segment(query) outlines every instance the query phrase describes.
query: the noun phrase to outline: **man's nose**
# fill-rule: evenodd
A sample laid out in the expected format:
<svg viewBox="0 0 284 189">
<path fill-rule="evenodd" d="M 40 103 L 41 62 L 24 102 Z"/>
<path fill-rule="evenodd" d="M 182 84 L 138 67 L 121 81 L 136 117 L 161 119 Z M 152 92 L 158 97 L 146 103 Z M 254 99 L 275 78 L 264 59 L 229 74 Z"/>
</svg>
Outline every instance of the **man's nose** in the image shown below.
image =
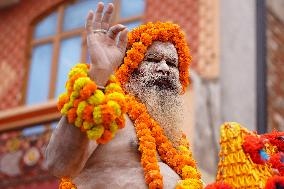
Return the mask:
<svg viewBox="0 0 284 189">
<path fill-rule="evenodd" d="M 168 75 L 169 73 L 169 67 L 166 62 L 165 60 L 161 60 L 158 64 L 156 68 L 156 72 L 163 73 L 161 74 Z"/>
</svg>

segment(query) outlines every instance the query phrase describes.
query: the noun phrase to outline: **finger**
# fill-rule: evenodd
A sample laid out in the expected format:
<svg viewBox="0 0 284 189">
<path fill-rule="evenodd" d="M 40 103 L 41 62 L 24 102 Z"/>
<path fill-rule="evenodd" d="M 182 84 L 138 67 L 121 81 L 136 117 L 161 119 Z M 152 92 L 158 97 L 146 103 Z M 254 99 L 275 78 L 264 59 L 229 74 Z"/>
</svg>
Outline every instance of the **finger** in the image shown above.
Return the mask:
<svg viewBox="0 0 284 189">
<path fill-rule="evenodd" d="M 88 12 L 90 13 L 88 13 L 85 26 L 88 34 L 92 33 L 93 31 L 93 27 L 94 17 L 94 13 L 91 9 L 91 11 Z"/>
<path fill-rule="evenodd" d="M 110 21 L 114 8 L 113 4 L 111 3 L 109 3 L 107 9 L 104 14 L 102 19 L 101 28 L 107 30 L 109 29 Z"/>
<path fill-rule="evenodd" d="M 114 40 L 115 40 L 119 32 L 125 29 L 126 27 L 120 24 L 119 24 L 112 26 L 109 30 L 107 34 L 108 34 L 108 36 Z"/>
<path fill-rule="evenodd" d="M 101 23 L 102 15 L 104 7 L 104 4 L 101 2 L 99 2 L 97 6 L 96 12 L 95 14 L 94 29 L 101 29 Z"/>
<path fill-rule="evenodd" d="M 128 38 L 127 39 L 128 30 L 126 27 L 121 33 L 119 38 L 118 45 L 118 46 L 121 50 L 123 52 L 126 50 Z"/>
</svg>

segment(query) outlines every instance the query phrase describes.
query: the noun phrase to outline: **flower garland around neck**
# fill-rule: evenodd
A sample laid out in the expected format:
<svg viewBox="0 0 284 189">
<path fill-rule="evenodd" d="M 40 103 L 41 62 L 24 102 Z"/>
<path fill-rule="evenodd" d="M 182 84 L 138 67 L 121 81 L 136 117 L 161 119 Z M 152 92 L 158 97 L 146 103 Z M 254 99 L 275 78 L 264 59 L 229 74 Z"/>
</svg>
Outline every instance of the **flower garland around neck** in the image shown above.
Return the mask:
<svg viewBox="0 0 284 189">
<path fill-rule="evenodd" d="M 197 169 L 196 164 L 192 157 L 192 154 L 188 147 L 183 143 L 176 149 L 169 140 L 164 134 L 163 129 L 159 126 L 157 122 L 151 118 L 147 111 L 145 105 L 141 103 L 132 96 L 127 97 L 128 108 L 128 114 L 134 124 L 139 142 L 139 150 L 141 153 L 141 164 L 144 170 L 144 174 L 146 183 L 148 184 L 150 189 L 162 189 L 163 187 L 162 176 L 159 169 L 158 162 L 156 154 L 156 148 L 162 160 L 180 175 L 182 180 L 177 183 L 176 189 L 202 189 L 203 185 L 201 179 L 201 175 Z"/>
<path fill-rule="evenodd" d="M 128 109 L 128 114 L 134 124 L 139 142 L 139 150 L 141 153 L 141 161 L 144 171 L 145 180 L 151 189 L 156 189 L 163 188 L 162 176 L 160 172 L 156 155 L 156 148 L 162 160 L 180 175 L 182 179 L 177 184 L 176 189 L 199 189 L 203 188 L 200 174 L 196 166 L 196 162 L 193 160 L 191 152 L 188 147 L 188 142 L 185 142 L 184 136 L 181 140 L 181 145 L 176 149 L 166 136 L 165 136 L 162 128 L 158 124 L 148 113 L 146 106 L 133 97 L 128 95 L 127 99 Z M 160 22 L 154 23 L 151 22 L 133 29 L 128 35 L 128 48 L 124 62 L 116 72 L 116 77 L 122 86 L 127 82 L 130 76 L 143 60 L 148 47 L 155 41 L 172 42 L 177 50 L 179 66 L 179 78 L 184 92 L 189 82 L 189 75 L 188 71 L 189 65 L 191 59 L 184 35 L 181 31 L 178 25 L 170 23 L 164 23 Z"/>
</svg>

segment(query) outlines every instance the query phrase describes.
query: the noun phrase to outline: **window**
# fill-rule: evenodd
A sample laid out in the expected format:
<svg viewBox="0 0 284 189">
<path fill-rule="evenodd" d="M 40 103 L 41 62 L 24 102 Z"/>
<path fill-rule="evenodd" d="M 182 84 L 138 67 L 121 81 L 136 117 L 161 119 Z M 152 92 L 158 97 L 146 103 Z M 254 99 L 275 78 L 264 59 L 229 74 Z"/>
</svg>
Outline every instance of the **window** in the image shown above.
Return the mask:
<svg viewBox="0 0 284 189">
<path fill-rule="evenodd" d="M 64 91 L 65 82 L 67 79 L 67 74 L 71 67 L 80 62 L 89 62 L 86 44 L 86 34 L 84 30 L 85 20 L 88 10 L 95 9 L 97 4 L 100 1 L 88 0 L 80 0 L 70 3 L 61 5 L 52 13 L 43 19 L 35 25 L 31 42 L 31 58 L 29 61 L 29 68 L 25 98 L 26 104 L 31 105 L 41 103 L 57 97 L 58 95 Z M 126 25 L 130 29 L 131 29 L 141 24 L 141 21 L 144 10 L 144 0 L 104 0 L 105 5 L 110 2 L 114 3 L 116 9 L 114 14 L 113 23 L 121 23 Z"/>
<path fill-rule="evenodd" d="M 89 63 L 89 59 L 87 51 L 86 36 L 84 25 L 87 14 L 90 9 L 95 9 L 99 0 L 79 0 L 72 3 L 71 2 L 61 5 L 53 12 L 35 24 L 31 42 L 31 57 L 29 61 L 28 75 L 25 94 L 25 99 L 26 105 L 32 105 L 45 102 L 49 100 L 55 98 L 65 90 L 64 88 L 67 78 L 67 74 L 72 67 L 79 62 L 85 62 Z M 118 23 L 126 25 L 130 30 L 135 27 L 141 24 L 141 22 L 144 10 L 144 0 L 103 0 L 105 5 L 110 2 L 114 3 L 116 9 L 113 18 L 113 24 Z M 27 128 L 23 130 L 22 134 L 27 136 L 31 134 L 40 133 L 44 131 L 46 127 L 45 125 L 38 125 L 31 128 Z M 48 124 L 47 127 L 54 127 L 56 123 Z"/>
</svg>

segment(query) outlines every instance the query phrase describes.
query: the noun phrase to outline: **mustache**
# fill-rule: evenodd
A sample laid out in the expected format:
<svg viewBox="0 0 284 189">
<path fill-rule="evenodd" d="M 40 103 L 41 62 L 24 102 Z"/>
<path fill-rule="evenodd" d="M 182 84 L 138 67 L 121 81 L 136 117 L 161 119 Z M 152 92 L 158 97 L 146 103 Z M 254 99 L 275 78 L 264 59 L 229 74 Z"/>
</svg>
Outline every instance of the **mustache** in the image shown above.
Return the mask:
<svg viewBox="0 0 284 189">
<path fill-rule="evenodd" d="M 176 78 L 168 76 L 160 75 L 153 77 L 148 79 L 146 82 L 146 86 L 151 87 L 155 86 L 160 89 L 167 90 L 177 90 L 178 88 L 178 81 L 176 81 Z"/>
</svg>

